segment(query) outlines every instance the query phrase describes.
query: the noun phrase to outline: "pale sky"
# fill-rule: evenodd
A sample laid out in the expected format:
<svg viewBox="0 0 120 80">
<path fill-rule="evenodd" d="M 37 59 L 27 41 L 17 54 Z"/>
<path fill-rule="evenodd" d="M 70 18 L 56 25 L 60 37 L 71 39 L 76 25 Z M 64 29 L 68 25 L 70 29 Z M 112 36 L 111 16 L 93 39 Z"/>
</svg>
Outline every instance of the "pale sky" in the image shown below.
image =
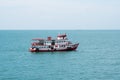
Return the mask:
<svg viewBox="0 0 120 80">
<path fill-rule="evenodd" d="M 120 0 L 0 0 L 0 29 L 120 29 Z"/>
</svg>

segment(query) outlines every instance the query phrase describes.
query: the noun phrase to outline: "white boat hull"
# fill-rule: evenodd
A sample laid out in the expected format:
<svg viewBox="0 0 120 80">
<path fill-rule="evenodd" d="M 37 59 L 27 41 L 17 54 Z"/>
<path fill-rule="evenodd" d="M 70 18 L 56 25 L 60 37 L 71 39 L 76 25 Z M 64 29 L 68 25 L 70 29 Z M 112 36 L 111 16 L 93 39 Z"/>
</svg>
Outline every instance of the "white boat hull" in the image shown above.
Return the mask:
<svg viewBox="0 0 120 80">
<path fill-rule="evenodd" d="M 32 47 L 28 50 L 31 52 L 47 52 L 60 51 L 71 51 L 76 50 L 79 44 L 78 42 L 77 44 L 73 44 L 73 45 L 59 48 L 58 47 L 54 48 L 56 47 L 50 48 L 39 48 L 39 46 Z"/>
</svg>

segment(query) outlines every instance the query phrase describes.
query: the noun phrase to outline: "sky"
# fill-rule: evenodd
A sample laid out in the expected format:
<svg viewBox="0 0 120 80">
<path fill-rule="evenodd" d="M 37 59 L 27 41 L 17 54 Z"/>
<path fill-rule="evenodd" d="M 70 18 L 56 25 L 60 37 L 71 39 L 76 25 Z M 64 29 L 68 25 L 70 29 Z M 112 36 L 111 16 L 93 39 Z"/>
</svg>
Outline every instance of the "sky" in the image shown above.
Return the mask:
<svg viewBox="0 0 120 80">
<path fill-rule="evenodd" d="M 1 30 L 8 29 L 31 29 L 29 30 L 38 29 L 71 29 L 75 30 L 82 29 L 115 29 L 120 30 L 120 0 L 0 0 L 0 28 Z"/>
</svg>

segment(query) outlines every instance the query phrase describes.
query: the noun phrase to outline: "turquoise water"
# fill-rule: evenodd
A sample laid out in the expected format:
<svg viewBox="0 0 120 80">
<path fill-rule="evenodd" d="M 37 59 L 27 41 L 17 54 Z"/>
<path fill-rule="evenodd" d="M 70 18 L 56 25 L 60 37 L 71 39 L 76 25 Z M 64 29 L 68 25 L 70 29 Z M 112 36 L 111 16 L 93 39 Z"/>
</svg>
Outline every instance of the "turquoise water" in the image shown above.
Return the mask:
<svg viewBox="0 0 120 80">
<path fill-rule="evenodd" d="M 120 78 L 120 32 L 119 30 L 107 31 L 105 30 L 101 31 L 93 30 L 89 31 L 85 30 L 35 30 L 28 31 L 26 30 L 21 31 L 13 30 L 14 31 L 6 30 L 1 30 L 0 33 L 0 46 L 1 44 L 0 51 L 0 80 L 119 80 Z M 79 42 L 80 44 L 77 50 L 76 51 L 66 52 L 54 52 L 32 53 L 28 51 L 29 46 L 30 48 L 31 40 L 32 38 L 36 38 L 40 37 L 45 38 L 48 36 L 52 36 L 55 37 L 59 33 L 64 33 L 68 34 L 68 38 L 74 42 Z"/>
</svg>

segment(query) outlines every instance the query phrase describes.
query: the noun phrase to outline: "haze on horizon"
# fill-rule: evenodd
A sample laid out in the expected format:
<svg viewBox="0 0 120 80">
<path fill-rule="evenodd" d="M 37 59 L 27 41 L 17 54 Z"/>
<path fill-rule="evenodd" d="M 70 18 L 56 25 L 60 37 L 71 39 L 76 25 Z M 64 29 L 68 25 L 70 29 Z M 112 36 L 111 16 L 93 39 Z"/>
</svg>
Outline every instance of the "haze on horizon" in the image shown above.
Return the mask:
<svg viewBox="0 0 120 80">
<path fill-rule="evenodd" d="M 119 29 L 120 31 L 120 0 L 56 0 L 58 1 L 54 0 L 0 0 L 0 27 L 1 31 L 3 29 L 26 29 L 111 29 Z"/>
</svg>

